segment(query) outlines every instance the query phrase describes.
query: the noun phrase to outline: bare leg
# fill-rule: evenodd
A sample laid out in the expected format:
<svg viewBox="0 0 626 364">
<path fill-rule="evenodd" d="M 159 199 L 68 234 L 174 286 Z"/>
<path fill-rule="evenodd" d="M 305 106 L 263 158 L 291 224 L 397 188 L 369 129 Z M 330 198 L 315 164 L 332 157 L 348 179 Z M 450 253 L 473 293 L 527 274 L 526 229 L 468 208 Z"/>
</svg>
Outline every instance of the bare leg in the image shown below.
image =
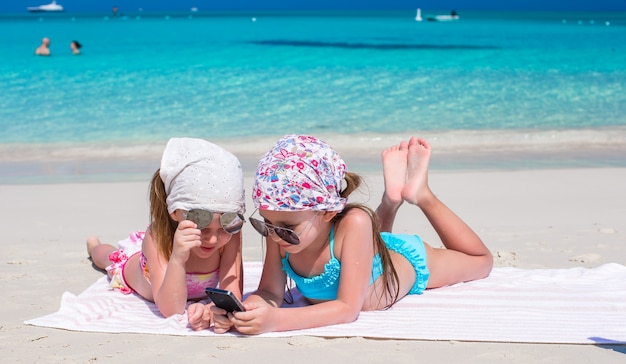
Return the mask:
<svg viewBox="0 0 626 364">
<path fill-rule="evenodd" d="M 402 191 L 404 201 L 419 206 L 437 233 L 446 249 L 434 249 L 427 246 L 428 256 L 428 266 L 431 271 L 431 277 L 427 287 L 436 287 L 485 277 L 491 271 L 493 260 L 490 252 L 473 230 L 451 210 L 433 194 L 428 184 L 428 168 L 431 152 L 431 148 L 427 141 L 420 138 L 417 143 L 409 145 L 408 156 L 408 179 Z"/>
<path fill-rule="evenodd" d="M 102 244 L 97 237 L 89 237 L 87 240 L 87 248 L 89 256 L 94 264 L 96 266 L 101 269 L 105 269 L 109 265 L 112 263 L 109 261 L 108 256 L 112 253 L 118 249 L 112 245 L 108 244 Z"/>
<path fill-rule="evenodd" d="M 408 142 L 402 141 L 399 145 L 395 145 L 384 150 L 382 154 L 384 182 L 385 190 L 382 197 L 381 202 L 376 211 L 380 223 L 379 227 L 380 231 L 391 232 L 397 211 L 403 202 L 401 193 L 406 181 L 407 166 Z"/>
</svg>

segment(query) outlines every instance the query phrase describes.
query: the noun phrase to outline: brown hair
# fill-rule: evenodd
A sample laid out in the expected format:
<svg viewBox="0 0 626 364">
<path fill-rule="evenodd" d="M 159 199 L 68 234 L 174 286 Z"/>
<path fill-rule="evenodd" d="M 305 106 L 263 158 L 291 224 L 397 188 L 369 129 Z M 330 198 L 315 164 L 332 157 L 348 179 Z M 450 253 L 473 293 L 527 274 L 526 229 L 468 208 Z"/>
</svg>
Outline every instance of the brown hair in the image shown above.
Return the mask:
<svg viewBox="0 0 626 364">
<path fill-rule="evenodd" d="M 160 169 L 157 169 L 152 178 L 150 185 L 149 199 L 150 203 L 151 233 L 157 244 L 159 253 L 164 257 L 165 261 L 169 261 L 173 249 L 172 244 L 174 236 L 178 223 L 172 219 L 168 211 L 166 198 L 167 196 L 164 184 L 160 176 Z"/>
<path fill-rule="evenodd" d="M 399 293 L 399 278 L 391 259 L 390 253 L 385 243 L 382 239 L 380 234 L 378 217 L 372 209 L 363 204 L 357 203 L 349 203 L 342 211 L 335 216 L 334 221 L 337 222 L 341 220 L 347 212 L 354 208 L 360 209 L 366 212 L 369 216 L 372 222 L 372 233 L 374 244 L 374 248 L 375 252 L 380 254 L 382 264 L 383 272 L 382 278 L 385 289 L 385 296 L 392 297 L 391 303 L 384 308 L 388 308 L 397 302 Z M 362 182 L 361 176 L 351 172 L 346 172 L 345 178 L 346 186 L 341 192 L 341 197 L 347 198 L 353 192 L 358 189 Z"/>
</svg>

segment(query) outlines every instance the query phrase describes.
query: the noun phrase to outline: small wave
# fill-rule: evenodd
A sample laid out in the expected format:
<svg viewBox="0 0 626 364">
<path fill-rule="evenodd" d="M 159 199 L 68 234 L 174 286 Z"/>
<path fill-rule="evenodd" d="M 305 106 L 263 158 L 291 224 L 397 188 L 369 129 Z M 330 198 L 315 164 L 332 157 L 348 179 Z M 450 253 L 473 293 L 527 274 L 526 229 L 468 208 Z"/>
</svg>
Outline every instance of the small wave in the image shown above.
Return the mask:
<svg viewBox="0 0 626 364">
<path fill-rule="evenodd" d="M 378 160 L 382 150 L 403 140 L 407 140 L 412 135 L 424 137 L 433 145 L 434 153 L 465 153 L 469 150 L 496 151 L 514 151 L 526 150 L 543 151 L 579 149 L 584 145 L 598 149 L 607 148 L 612 149 L 616 147 L 626 148 L 626 127 L 609 127 L 605 128 L 537 130 L 473 130 L 431 131 L 417 130 L 392 133 L 345 133 L 323 132 L 314 134 L 335 147 L 341 154 L 372 155 Z M 97 159 L 102 160 L 159 160 L 167 139 L 151 141 L 137 141 L 130 143 L 72 143 L 24 144 L 14 143 L 0 144 L 0 162 L 39 161 L 53 160 L 62 161 Z M 267 151 L 282 134 L 231 138 L 213 138 L 208 140 L 229 150 L 241 158 L 257 159 Z"/>
<path fill-rule="evenodd" d="M 434 132 L 417 131 L 398 133 L 372 133 L 350 134 L 324 133 L 316 135 L 330 144 L 340 153 L 352 171 L 380 173 L 381 169 L 380 155 L 383 150 L 413 135 L 425 137 L 433 147 L 432 168 L 440 170 L 463 170 L 612 167 L 626 167 L 626 127 L 608 128 L 526 131 L 488 130 L 483 131 L 465 130 Z M 14 184 L 91 181 L 147 181 L 158 165 L 165 144 L 165 140 L 156 142 L 139 142 L 128 145 L 100 143 L 26 144 L 0 144 L 0 184 Z M 234 153 L 241 161 L 245 176 L 253 177 L 259 159 L 281 135 L 266 135 L 253 137 L 210 140 Z"/>
<path fill-rule="evenodd" d="M 324 48 L 361 49 L 384 50 L 480 50 L 499 49 L 499 47 L 493 46 L 476 45 L 454 44 L 405 44 L 398 43 L 394 44 L 388 43 L 360 43 L 338 42 L 308 41 L 288 40 L 260 40 L 247 42 L 251 44 L 273 46 L 311 47 Z"/>
</svg>

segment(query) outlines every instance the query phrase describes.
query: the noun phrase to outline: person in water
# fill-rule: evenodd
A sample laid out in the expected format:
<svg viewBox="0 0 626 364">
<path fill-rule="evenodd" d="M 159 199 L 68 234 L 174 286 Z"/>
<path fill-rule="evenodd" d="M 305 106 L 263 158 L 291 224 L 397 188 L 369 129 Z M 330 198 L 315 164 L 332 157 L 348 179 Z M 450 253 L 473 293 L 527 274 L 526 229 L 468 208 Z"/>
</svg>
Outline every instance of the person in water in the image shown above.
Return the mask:
<svg viewBox="0 0 626 364">
<path fill-rule="evenodd" d="M 78 55 L 81 53 L 80 48 L 82 48 L 82 46 L 78 41 L 74 40 L 70 43 L 70 46 L 71 50 L 74 55 Z"/>
<path fill-rule="evenodd" d="M 42 56 L 49 56 L 51 55 L 50 46 L 51 41 L 48 37 L 44 37 L 41 42 L 40 46 L 36 48 L 35 53 L 35 55 Z"/>
</svg>

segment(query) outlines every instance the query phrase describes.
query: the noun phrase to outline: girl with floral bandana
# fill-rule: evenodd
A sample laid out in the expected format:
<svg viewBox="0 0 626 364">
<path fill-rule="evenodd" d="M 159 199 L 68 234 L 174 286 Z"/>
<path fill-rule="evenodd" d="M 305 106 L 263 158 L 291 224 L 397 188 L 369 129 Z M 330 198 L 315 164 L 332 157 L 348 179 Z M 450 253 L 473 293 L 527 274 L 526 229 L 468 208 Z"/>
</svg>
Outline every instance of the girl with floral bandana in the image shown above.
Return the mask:
<svg viewBox="0 0 626 364">
<path fill-rule="evenodd" d="M 257 290 L 244 301 L 245 312 L 228 313 L 212 306 L 215 332 L 222 333 L 233 327 L 241 333 L 250 334 L 317 327 L 354 321 L 361 311 L 386 309 L 408 294 L 421 294 L 423 290 L 486 277 L 490 273 L 493 262 L 492 255 L 477 235 L 432 193 L 428 185 L 427 176 L 431 147 L 425 140 L 415 137 L 383 151 L 383 173 L 385 181 L 385 192 L 376 213 L 362 204 L 347 203 L 347 198 L 360 184 L 360 176 L 346 171 L 346 165 L 338 154 L 324 142 L 312 136 L 289 135 L 282 138 L 259 162 L 252 195 L 257 211 L 249 219 L 254 228 L 267 239 L 267 249 L 262 276 Z M 433 248 L 416 235 L 390 234 L 397 210 L 404 201 L 421 209 L 437 232 L 445 248 Z M 313 305 L 281 309 L 288 277 L 294 281 L 299 291 Z"/>
<path fill-rule="evenodd" d="M 243 225 L 244 201 L 243 176 L 240 162 L 234 155 L 220 147 L 204 140 L 191 138 L 172 138 L 168 142 L 162 157 L 160 169 L 153 176 L 150 189 L 150 210 L 152 222 L 147 231 L 131 235 L 130 239 L 119 243 L 120 249 L 108 244 L 102 244 L 97 237 L 88 238 L 87 248 L 94 265 L 108 272 L 111 287 L 127 294 L 136 293 L 147 300 L 155 302 L 162 315 L 166 317 L 185 312 L 188 300 L 198 300 L 206 298 L 205 287 L 218 287 L 232 291 L 237 297 L 242 298 L 242 239 L 240 231 Z M 210 306 L 197 302 L 187 307 L 187 319 L 192 328 L 197 330 L 207 328 L 211 322 Z"/>
</svg>

